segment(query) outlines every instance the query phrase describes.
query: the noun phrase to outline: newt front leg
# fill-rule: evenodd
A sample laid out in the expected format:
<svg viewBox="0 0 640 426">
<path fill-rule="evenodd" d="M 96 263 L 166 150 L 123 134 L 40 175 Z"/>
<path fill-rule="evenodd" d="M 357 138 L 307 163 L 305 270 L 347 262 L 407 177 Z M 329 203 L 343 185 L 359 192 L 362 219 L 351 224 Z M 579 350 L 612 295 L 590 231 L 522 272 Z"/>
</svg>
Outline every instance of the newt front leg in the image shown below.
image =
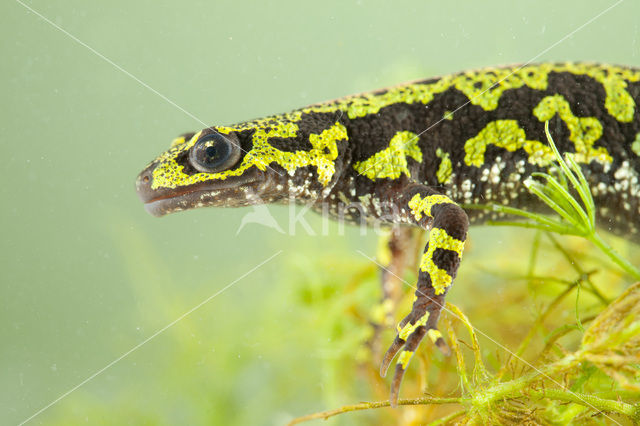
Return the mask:
<svg viewBox="0 0 640 426">
<path fill-rule="evenodd" d="M 397 326 L 397 336 L 383 358 L 380 373 L 384 377 L 392 360 L 400 350 L 391 389 L 390 399 L 392 406 L 396 406 L 401 382 L 410 360 L 425 334 L 445 353 L 450 352 L 437 327 L 440 312 L 444 305 L 445 296 L 455 277 L 461 259 L 469 223 L 467 216 L 464 210 L 447 197 L 438 193 L 426 186 L 418 184 L 408 184 L 396 199 L 400 206 L 406 206 L 407 218 L 414 224 L 430 231 L 429 239 L 421 259 L 414 301 L 411 312 Z"/>
</svg>

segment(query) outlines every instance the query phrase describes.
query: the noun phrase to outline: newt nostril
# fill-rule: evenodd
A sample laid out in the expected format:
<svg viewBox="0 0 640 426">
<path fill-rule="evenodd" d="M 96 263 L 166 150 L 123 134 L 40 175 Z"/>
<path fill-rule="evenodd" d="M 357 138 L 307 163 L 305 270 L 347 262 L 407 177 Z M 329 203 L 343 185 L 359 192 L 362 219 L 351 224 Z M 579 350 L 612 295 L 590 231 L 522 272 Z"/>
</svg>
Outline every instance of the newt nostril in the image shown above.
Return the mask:
<svg viewBox="0 0 640 426">
<path fill-rule="evenodd" d="M 137 187 L 148 186 L 151 180 L 151 176 L 149 172 L 145 171 L 139 175 L 136 181 L 136 185 Z"/>
<path fill-rule="evenodd" d="M 138 176 L 135 183 L 136 191 L 143 202 L 147 202 L 156 195 L 151 187 L 152 180 L 152 173 L 155 166 L 150 166 L 141 172 Z"/>
</svg>

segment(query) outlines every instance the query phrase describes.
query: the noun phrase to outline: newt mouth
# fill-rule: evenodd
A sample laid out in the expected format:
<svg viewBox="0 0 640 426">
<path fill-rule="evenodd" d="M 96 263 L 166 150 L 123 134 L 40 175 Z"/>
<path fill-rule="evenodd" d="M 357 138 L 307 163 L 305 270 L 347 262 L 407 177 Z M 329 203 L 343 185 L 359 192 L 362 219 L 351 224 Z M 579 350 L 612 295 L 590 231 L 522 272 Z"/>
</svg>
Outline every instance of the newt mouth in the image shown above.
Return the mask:
<svg viewBox="0 0 640 426">
<path fill-rule="evenodd" d="M 215 198 L 219 192 L 212 190 L 195 191 L 185 192 L 181 194 L 165 195 L 144 202 L 144 207 L 147 212 L 152 215 L 158 217 L 171 213 L 198 207 L 203 207 L 215 204 Z"/>
<path fill-rule="evenodd" d="M 152 166 L 140 173 L 136 181 L 136 190 L 139 197 L 144 204 L 145 209 L 149 214 L 158 217 L 171 213 L 195 208 L 211 206 L 219 206 L 223 207 L 253 204 L 251 200 L 251 193 L 259 198 L 262 189 L 260 175 L 231 177 L 224 180 L 205 182 L 181 188 L 152 188 L 152 171 L 154 167 Z"/>
<path fill-rule="evenodd" d="M 144 201 L 145 210 L 150 214 L 157 217 L 163 216 L 170 213 L 197 208 L 213 206 L 222 207 L 232 207 L 252 204 L 250 194 L 254 194 L 255 198 L 260 199 L 258 186 L 254 180 L 240 185 L 231 183 L 224 185 L 216 184 L 204 189 L 187 190 L 170 194 L 164 194 L 154 198 Z"/>
</svg>

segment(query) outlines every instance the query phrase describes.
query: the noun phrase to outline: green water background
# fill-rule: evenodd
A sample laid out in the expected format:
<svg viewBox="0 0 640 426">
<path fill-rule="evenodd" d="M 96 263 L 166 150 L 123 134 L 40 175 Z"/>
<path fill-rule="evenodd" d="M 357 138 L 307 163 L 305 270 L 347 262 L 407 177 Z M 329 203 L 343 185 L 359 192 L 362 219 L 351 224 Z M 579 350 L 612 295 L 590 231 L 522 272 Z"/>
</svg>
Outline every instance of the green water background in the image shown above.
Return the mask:
<svg viewBox="0 0 640 426">
<path fill-rule="evenodd" d="M 640 66 L 640 3 L 633 1 L 525 1 L 284 2 L 32 1 L 26 3 L 70 34 L 64 34 L 14 0 L 0 4 L 1 157 L 0 186 L 2 236 L 0 253 L 0 424 L 16 424 L 26 419 L 275 253 L 282 253 L 34 418 L 30 424 L 279 424 L 296 415 L 359 400 L 360 395 L 337 396 L 321 366 L 336 350 L 316 325 L 327 313 L 299 303 L 288 274 L 304 274 L 305 264 L 325 255 L 361 263 L 357 249 L 374 254 L 375 235 L 360 236 L 357 229 L 348 229 L 346 235 L 310 236 L 300 229 L 294 237 L 251 224 L 236 235 L 244 210 L 202 209 L 157 219 L 146 214 L 133 189 L 134 177 L 175 135 L 204 126 L 180 108 L 208 124 L 228 124 L 408 80 L 483 66 L 538 61 L 589 60 Z M 270 210 L 286 231 L 288 210 L 278 206 Z M 450 299 L 456 303 L 465 299 L 464 288 L 455 287 Z M 146 88 L 119 67 L 154 89 Z M 321 222 L 309 219 L 317 232 Z M 477 229 L 480 236 L 496 232 Z M 614 4 L 611 10 L 587 23 Z"/>
</svg>

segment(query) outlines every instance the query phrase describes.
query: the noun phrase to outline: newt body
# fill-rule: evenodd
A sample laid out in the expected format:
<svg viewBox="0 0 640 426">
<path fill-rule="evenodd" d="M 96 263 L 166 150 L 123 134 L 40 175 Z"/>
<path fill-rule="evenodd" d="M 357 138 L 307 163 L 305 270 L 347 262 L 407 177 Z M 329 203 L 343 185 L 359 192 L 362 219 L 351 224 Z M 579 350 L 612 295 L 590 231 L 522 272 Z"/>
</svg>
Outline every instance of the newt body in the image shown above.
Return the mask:
<svg viewBox="0 0 640 426">
<path fill-rule="evenodd" d="M 391 401 L 397 401 L 399 385 L 412 355 L 425 335 L 445 351 L 446 345 L 436 326 L 446 293 L 454 279 L 462 256 L 469 223 L 480 223 L 492 217 L 492 212 L 462 209 L 459 205 L 497 203 L 536 211 L 543 208 L 522 184 L 535 171 L 547 171 L 554 158 L 543 131 L 547 120 L 560 152 L 572 152 L 591 185 L 600 225 L 637 241 L 640 224 L 640 111 L 640 69 L 604 65 L 567 63 L 530 65 L 472 71 L 407 84 L 318 104 L 284 114 L 227 126 L 215 126 L 176 139 L 171 148 L 153 161 L 137 178 L 137 189 L 149 212 L 156 215 L 205 206 L 233 207 L 261 203 L 292 202 L 311 203 L 314 209 L 351 222 L 402 224 L 430 229 L 429 240 L 421 260 L 415 301 L 411 313 L 399 323 L 397 337 L 385 355 L 381 371 L 383 375 L 395 355 L 400 351 L 392 387 Z"/>
</svg>

